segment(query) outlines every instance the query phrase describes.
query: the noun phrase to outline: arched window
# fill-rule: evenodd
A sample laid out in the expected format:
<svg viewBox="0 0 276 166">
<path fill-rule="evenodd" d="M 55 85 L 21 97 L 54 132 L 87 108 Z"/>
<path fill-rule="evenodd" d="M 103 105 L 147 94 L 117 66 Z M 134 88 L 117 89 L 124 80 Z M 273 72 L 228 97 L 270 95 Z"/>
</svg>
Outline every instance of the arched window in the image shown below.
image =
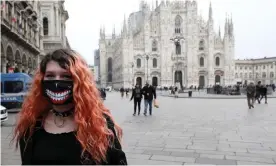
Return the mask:
<svg viewBox="0 0 276 166">
<path fill-rule="evenodd" d="M 157 59 L 155 58 L 153 58 L 153 67 L 156 68 L 157 66 Z"/>
<path fill-rule="evenodd" d="M 43 29 L 44 35 L 48 35 L 48 18 L 44 17 L 43 20 Z"/>
<path fill-rule="evenodd" d="M 137 69 L 138 68 L 142 67 L 141 66 L 141 59 L 137 59 L 136 62 Z"/>
<path fill-rule="evenodd" d="M 248 74 L 246 72 L 245 74 L 245 78 L 247 78 Z"/>
<path fill-rule="evenodd" d="M 241 72 L 240 74 L 240 78 L 243 78 L 243 74 Z"/>
<path fill-rule="evenodd" d="M 264 71 L 262 74 L 262 78 L 266 78 L 266 73 Z"/>
<path fill-rule="evenodd" d="M 204 50 L 204 40 L 201 40 L 199 43 L 199 50 L 202 50 L 200 51 Z"/>
<path fill-rule="evenodd" d="M 152 45 L 152 51 L 157 51 L 157 41 L 155 40 L 153 40 Z"/>
<path fill-rule="evenodd" d="M 235 76 L 235 78 L 238 78 L 238 73 L 236 73 Z"/>
<path fill-rule="evenodd" d="M 249 78 L 252 79 L 252 73 L 250 72 L 249 74 Z"/>
<path fill-rule="evenodd" d="M 216 57 L 216 66 L 220 66 L 220 58 L 218 57 Z"/>
<path fill-rule="evenodd" d="M 200 59 L 200 67 L 203 67 L 204 65 L 204 58 L 202 56 Z"/>
<path fill-rule="evenodd" d="M 181 43 L 180 45 L 179 43 L 175 45 L 176 47 L 176 55 L 181 55 Z"/>
<path fill-rule="evenodd" d="M 270 78 L 274 78 L 274 72 L 270 72 Z"/>
<path fill-rule="evenodd" d="M 175 19 L 175 33 L 177 34 L 181 33 L 181 26 L 183 21 L 182 20 L 181 16 L 177 15 Z"/>
</svg>

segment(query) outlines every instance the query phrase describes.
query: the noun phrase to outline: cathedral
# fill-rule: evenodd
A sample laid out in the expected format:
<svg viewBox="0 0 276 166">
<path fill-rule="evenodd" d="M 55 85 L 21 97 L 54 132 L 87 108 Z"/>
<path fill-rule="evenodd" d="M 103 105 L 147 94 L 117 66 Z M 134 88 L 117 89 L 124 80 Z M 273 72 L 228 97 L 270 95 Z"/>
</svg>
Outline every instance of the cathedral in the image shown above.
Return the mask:
<svg viewBox="0 0 276 166">
<path fill-rule="evenodd" d="M 100 68 L 99 79 L 103 87 L 111 86 L 114 88 L 118 88 L 122 87 L 129 88 L 136 84 L 144 85 L 147 81 L 154 86 L 177 86 L 181 87 L 200 86 L 204 87 L 217 84 L 222 85 L 232 85 L 236 83 L 235 76 L 235 42 L 232 18 L 225 18 L 224 34 L 214 31 L 214 22 L 213 17 L 212 6 L 210 3 L 208 21 L 204 20 L 198 13 L 198 5 L 196 1 L 185 0 L 171 1 L 166 1 L 162 0 L 160 3 L 156 1 L 156 8 L 151 8 L 145 1 L 141 1 L 138 12 L 131 13 L 127 19 L 125 17 L 122 31 L 117 36 L 114 29 L 112 35 L 106 35 L 104 27 L 101 27 L 100 33 L 99 46 Z"/>
</svg>

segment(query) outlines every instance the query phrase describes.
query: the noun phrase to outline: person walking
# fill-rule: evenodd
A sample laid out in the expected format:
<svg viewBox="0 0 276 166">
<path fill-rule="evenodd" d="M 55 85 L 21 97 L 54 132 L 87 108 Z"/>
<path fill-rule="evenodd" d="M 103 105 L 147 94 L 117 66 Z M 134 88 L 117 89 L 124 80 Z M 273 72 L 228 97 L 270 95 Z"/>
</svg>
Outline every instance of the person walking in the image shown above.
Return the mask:
<svg viewBox="0 0 276 166">
<path fill-rule="evenodd" d="M 261 81 L 258 81 L 258 84 L 256 85 L 256 89 L 255 102 L 257 100 L 260 105 L 260 101 L 261 87 Z"/>
<path fill-rule="evenodd" d="M 137 115 L 136 114 L 136 109 L 138 104 L 138 115 L 140 115 L 141 104 L 142 96 L 142 90 L 139 84 L 138 83 L 132 91 L 132 95 L 130 101 L 133 99 L 134 99 L 134 111 L 133 116 Z"/>
<path fill-rule="evenodd" d="M 263 98 L 264 96 L 265 100 L 265 104 L 267 104 L 267 86 L 263 85 L 262 85 L 260 89 L 260 97 L 261 95 L 259 102 L 260 104 L 261 102 L 261 101 Z"/>
<path fill-rule="evenodd" d="M 156 91 L 154 87 L 150 85 L 149 85 L 148 81 L 144 87 L 143 86 L 142 92 L 144 96 L 144 116 L 147 116 L 147 109 L 149 105 L 149 115 L 152 115 L 152 106 L 153 98 L 156 99 Z"/>
<path fill-rule="evenodd" d="M 120 88 L 121 98 L 125 97 L 124 96 L 124 88 L 122 87 Z"/>
<path fill-rule="evenodd" d="M 255 98 L 256 92 L 256 88 L 253 82 L 252 82 L 247 86 L 246 90 L 247 94 L 247 100 L 249 109 L 254 108 Z"/>
</svg>

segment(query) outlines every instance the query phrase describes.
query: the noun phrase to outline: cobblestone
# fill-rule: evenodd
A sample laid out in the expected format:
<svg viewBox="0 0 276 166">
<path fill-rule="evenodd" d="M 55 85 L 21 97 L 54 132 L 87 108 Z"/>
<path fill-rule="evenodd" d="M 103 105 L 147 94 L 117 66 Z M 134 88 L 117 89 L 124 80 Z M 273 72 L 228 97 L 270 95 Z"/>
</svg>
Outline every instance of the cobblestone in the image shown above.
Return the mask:
<svg viewBox="0 0 276 166">
<path fill-rule="evenodd" d="M 129 99 L 121 99 L 119 93 L 112 92 L 107 94 L 107 100 L 105 100 L 105 104 L 111 111 L 118 124 L 123 127 L 124 135 L 122 145 L 128 159 L 128 164 L 145 165 L 171 165 L 175 164 L 179 165 L 196 164 L 213 164 L 224 165 L 247 164 L 275 164 L 276 149 L 276 132 L 275 128 L 276 122 L 276 99 L 268 99 L 269 105 L 260 104 L 256 104 L 255 109 L 248 110 L 245 99 L 227 100 L 202 100 L 181 98 L 177 99 L 157 96 L 161 107 L 159 109 L 153 108 L 153 116 L 132 116 L 133 102 L 129 102 Z M 1 149 L 1 159 L 2 165 L 16 165 L 20 164 L 20 158 L 19 151 L 15 152 L 9 146 L 15 114 L 10 114 L 8 122 L 1 127 Z"/>
</svg>

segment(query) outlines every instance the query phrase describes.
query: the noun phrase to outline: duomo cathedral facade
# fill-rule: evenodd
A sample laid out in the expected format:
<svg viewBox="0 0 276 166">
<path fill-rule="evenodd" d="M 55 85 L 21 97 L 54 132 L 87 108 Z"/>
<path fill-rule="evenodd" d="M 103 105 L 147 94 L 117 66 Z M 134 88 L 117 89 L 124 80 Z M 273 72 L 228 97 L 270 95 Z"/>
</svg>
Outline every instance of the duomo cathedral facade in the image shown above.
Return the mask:
<svg viewBox="0 0 276 166">
<path fill-rule="evenodd" d="M 197 86 L 206 86 L 218 84 L 223 85 L 232 85 L 239 81 L 240 73 L 237 77 L 237 69 L 235 57 L 235 45 L 234 26 L 232 18 L 225 18 L 224 34 L 214 31 L 214 23 L 211 3 L 209 7 L 209 14 L 207 22 L 198 15 L 198 6 L 196 1 L 166 1 L 162 0 L 160 4 L 156 0 L 156 8 L 152 8 L 144 1 L 140 1 L 140 11 L 131 13 L 127 20 L 125 17 L 123 27 L 119 35 L 116 35 L 115 28 L 111 36 L 105 35 L 105 28 L 101 26 L 99 45 L 99 79 L 101 86 L 113 86 L 114 88 L 125 87 L 131 87 L 136 84 L 144 85 L 146 81 L 155 86 L 174 86 L 177 82 L 180 86 L 187 87 L 192 85 Z M 245 65 L 241 61 L 238 65 Z M 244 62 L 249 65 L 251 62 Z M 256 77 L 251 76 L 252 79 Z"/>
</svg>

